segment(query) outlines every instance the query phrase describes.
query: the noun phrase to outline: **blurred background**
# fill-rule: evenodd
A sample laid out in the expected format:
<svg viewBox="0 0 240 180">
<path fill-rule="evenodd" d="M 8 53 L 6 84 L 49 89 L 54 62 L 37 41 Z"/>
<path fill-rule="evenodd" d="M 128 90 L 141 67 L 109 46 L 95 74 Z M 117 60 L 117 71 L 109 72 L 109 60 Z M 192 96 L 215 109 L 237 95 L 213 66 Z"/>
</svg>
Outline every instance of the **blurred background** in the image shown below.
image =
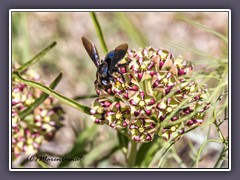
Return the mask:
<svg viewBox="0 0 240 180">
<path fill-rule="evenodd" d="M 96 68 L 86 52 L 81 41 L 81 37 L 84 36 L 96 45 L 101 59 L 105 56 L 91 18 L 88 12 L 12 12 L 12 63 L 22 64 L 30 59 L 53 41 L 57 41 L 57 46 L 41 59 L 41 61 L 30 67 L 41 75 L 41 80 L 48 84 L 57 76 L 60 71 L 63 72 L 63 78 L 55 90 L 67 97 L 72 98 L 79 96 L 94 95 L 94 84 Z M 228 38 L 228 12 L 111 12 L 96 12 L 97 17 L 101 26 L 108 49 L 111 50 L 121 43 L 128 43 L 130 49 L 137 49 L 149 46 L 167 49 L 176 56 L 181 55 L 186 59 L 193 63 L 196 72 L 200 71 L 204 74 L 214 71 L 223 66 L 220 62 L 216 63 L 216 59 L 224 60 L 228 58 L 228 46 L 218 34 Z M 66 113 L 65 116 L 64 126 L 57 133 L 53 141 L 45 142 L 41 147 L 40 151 L 51 156 L 61 156 L 71 151 L 76 146 L 76 140 L 80 134 L 88 132 L 88 137 L 84 143 L 80 145 L 83 150 L 85 160 L 80 162 L 72 162 L 64 166 L 67 167 L 120 167 L 124 166 L 124 157 L 121 151 L 116 148 L 117 142 L 116 131 L 106 126 L 96 126 L 88 116 L 66 105 L 62 105 Z M 185 136 L 176 143 L 174 148 L 180 158 L 173 157 L 169 152 L 168 161 L 164 167 L 172 168 L 191 167 L 192 159 L 198 149 L 205 140 L 218 137 L 216 130 L 208 124 L 193 131 Z M 222 145 L 215 143 L 208 143 L 202 153 L 202 158 L 198 166 L 204 168 L 209 168 L 213 167 L 219 155 Z M 218 84 L 214 78 L 206 80 L 209 89 L 217 88 Z M 224 136 L 228 136 L 228 121 L 226 121 L 220 126 Z M 82 104 L 90 106 L 93 99 L 78 100 Z M 27 162 L 23 167 L 39 167 L 35 162 Z M 228 160 L 223 163 L 222 167 L 228 167 Z M 213 62 L 217 65 L 209 68 L 209 64 Z M 51 164 L 52 167 L 57 167 L 57 162 Z M 227 82 L 228 75 L 221 80 Z M 223 113 L 218 118 L 225 117 Z M 98 149 L 101 154 L 95 154 Z M 105 147 L 100 146 L 105 142 Z M 198 81 L 202 81 L 199 77 Z"/>
</svg>

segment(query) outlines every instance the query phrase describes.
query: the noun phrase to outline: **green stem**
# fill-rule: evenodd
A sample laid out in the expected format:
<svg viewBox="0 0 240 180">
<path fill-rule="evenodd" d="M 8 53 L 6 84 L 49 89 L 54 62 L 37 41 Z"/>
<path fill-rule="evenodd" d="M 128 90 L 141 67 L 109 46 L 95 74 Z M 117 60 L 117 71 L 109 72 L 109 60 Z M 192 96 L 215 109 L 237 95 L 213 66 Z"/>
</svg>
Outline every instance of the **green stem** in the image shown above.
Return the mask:
<svg viewBox="0 0 240 180">
<path fill-rule="evenodd" d="M 52 89 L 41 84 L 36 82 L 27 80 L 22 77 L 18 71 L 14 71 L 12 74 L 12 76 L 16 78 L 21 82 L 32 87 L 37 88 L 50 95 L 56 98 L 60 101 L 74 108 L 87 114 L 90 114 L 90 108 L 86 106 L 82 105 L 77 102 L 62 95 L 56 92 Z"/>
<path fill-rule="evenodd" d="M 135 141 L 131 141 L 131 147 L 129 156 L 128 161 L 128 166 L 130 167 L 134 167 L 136 161 L 137 149 L 137 143 Z"/>
<path fill-rule="evenodd" d="M 228 148 L 225 144 L 224 146 L 221 153 L 220 154 L 218 159 L 216 163 L 215 164 L 214 168 L 220 168 L 224 160 L 225 155 L 226 157 L 226 153 L 228 150 Z"/>
<path fill-rule="evenodd" d="M 34 64 L 40 60 L 44 55 L 54 47 L 57 43 L 55 42 L 56 41 L 52 42 L 49 46 L 44 49 L 39 53 L 31 59 L 24 64 L 19 68 L 16 70 L 21 73 L 22 72 L 30 66 Z"/>
<path fill-rule="evenodd" d="M 101 43 L 103 49 L 105 54 L 108 53 L 107 45 L 106 45 L 102 31 L 98 20 L 96 16 L 95 12 L 90 12 L 90 15 L 94 24 L 96 30 Z"/>
<path fill-rule="evenodd" d="M 90 95 L 80 96 L 77 96 L 72 99 L 76 100 L 80 100 L 90 98 L 95 98 L 100 97 L 98 95 L 94 94 Z"/>
<path fill-rule="evenodd" d="M 213 122 L 219 135 L 220 139 L 222 139 L 222 140 L 224 143 L 226 139 L 225 138 L 220 128 L 220 124 L 219 126 L 217 122 L 217 117 L 215 109 L 213 111 L 214 122 Z"/>
<path fill-rule="evenodd" d="M 213 122 L 219 135 L 219 136 L 223 143 L 223 148 L 216 163 L 215 164 L 214 168 L 220 168 L 224 160 L 225 155 L 226 157 L 226 153 L 228 150 L 228 142 L 224 136 L 220 128 L 221 123 L 218 124 L 217 121 L 217 117 L 215 109 L 213 112 L 214 122 Z"/>
</svg>

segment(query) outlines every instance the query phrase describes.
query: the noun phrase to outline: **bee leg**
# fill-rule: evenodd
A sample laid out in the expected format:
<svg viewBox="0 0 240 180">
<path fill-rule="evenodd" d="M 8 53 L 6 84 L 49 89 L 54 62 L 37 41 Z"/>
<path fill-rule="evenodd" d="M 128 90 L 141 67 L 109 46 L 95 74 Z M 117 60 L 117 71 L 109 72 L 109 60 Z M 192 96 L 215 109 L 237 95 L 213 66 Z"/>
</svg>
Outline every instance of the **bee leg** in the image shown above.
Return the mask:
<svg viewBox="0 0 240 180">
<path fill-rule="evenodd" d="M 122 73 L 118 68 L 124 67 L 128 65 L 130 62 L 130 61 L 127 62 L 122 64 L 118 64 L 117 66 L 118 67 L 114 69 L 114 71 L 119 73 L 121 75 L 123 82 L 124 83 L 125 83 L 125 79 Z"/>
<path fill-rule="evenodd" d="M 120 74 L 122 78 L 123 82 L 124 83 L 125 83 L 125 79 L 122 72 L 117 68 L 115 68 L 114 71 Z"/>
<path fill-rule="evenodd" d="M 116 83 L 115 79 L 111 76 L 109 76 L 109 80 L 115 83 Z"/>
<path fill-rule="evenodd" d="M 122 64 L 118 64 L 117 66 L 118 68 L 127 66 L 130 62 L 130 61 L 127 62 Z"/>
</svg>

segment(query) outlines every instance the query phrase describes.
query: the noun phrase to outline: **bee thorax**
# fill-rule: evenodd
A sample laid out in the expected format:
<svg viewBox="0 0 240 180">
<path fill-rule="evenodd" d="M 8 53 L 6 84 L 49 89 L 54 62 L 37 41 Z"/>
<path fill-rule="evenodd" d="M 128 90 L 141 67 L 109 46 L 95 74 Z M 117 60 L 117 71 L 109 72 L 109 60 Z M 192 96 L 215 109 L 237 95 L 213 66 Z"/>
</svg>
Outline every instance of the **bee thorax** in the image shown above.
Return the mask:
<svg viewBox="0 0 240 180">
<path fill-rule="evenodd" d="M 104 63 L 100 65 L 98 69 L 98 75 L 101 77 L 107 77 L 108 75 L 108 65 Z"/>
</svg>

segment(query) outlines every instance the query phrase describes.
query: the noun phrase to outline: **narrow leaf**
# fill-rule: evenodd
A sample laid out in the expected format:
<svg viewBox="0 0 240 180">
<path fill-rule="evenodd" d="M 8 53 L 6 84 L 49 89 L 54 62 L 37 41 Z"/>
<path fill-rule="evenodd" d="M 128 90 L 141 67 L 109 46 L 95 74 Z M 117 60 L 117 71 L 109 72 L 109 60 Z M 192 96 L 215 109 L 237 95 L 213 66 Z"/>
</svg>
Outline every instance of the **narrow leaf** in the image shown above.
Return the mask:
<svg viewBox="0 0 240 180">
<path fill-rule="evenodd" d="M 117 12 L 116 14 L 115 12 L 115 17 L 116 15 L 118 19 L 118 23 L 123 30 L 129 35 L 129 38 L 131 38 L 140 46 L 145 47 L 147 44 L 147 40 L 146 40 L 144 35 L 141 32 L 138 27 L 135 26 L 133 22 L 131 22 L 131 21 L 125 13 L 123 13 Z"/>
<path fill-rule="evenodd" d="M 46 164 L 42 161 L 38 159 L 37 160 L 38 165 L 42 168 L 49 168 L 47 169 L 52 168 Z"/>
<path fill-rule="evenodd" d="M 119 147 L 122 151 L 124 153 L 125 157 L 127 156 L 127 152 L 129 140 L 128 136 L 127 136 L 121 132 L 119 131 L 117 131 L 117 135 L 120 147 L 119 145 Z"/>
<path fill-rule="evenodd" d="M 60 101 L 78 110 L 87 114 L 90 114 L 90 108 L 86 106 L 82 105 L 77 102 L 62 95 L 56 92 L 52 89 L 39 83 L 32 81 L 27 80 L 22 77 L 18 71 L 14 71 L 12 74 L 12 76 L 16 78 L 21 82 L 32 87 L 37 88 L 50 95 L 56 98 Z"/>
<path fill-rule="evenodd" d="M 148 143 L 143 143 L 139 149 L 137 153 L 136 161 L 136 165 L 139 166 L 141 165 L 144 160 L 145 160 L 146 156 L 147 153 L 156 142 L 156 138 L 154 138 L 154 140 Z"/>
<path fill-rule="evenodd" d="M 80 133 L 71 151 L 63 157 L 62 156 L 63 160 L 58 166 L 60 168 L 65 167 L 72 161 L 68 161 L 67 159 L 64 160 L 65 157 L 69 159 L 73 159 L 77 157 L 83 158 L 84 160 L 84 158 L 87 153 L 85 149 L 88 143 L 92 142 L 94 138 L 95 138 L 97 134 L 96 127 L 94 124 L 93 126 L 89 127 L 87 127 L 84 131 Z"/>
<path fill-rule="evenodd" d="M 208 139 L 210 140 L 206 140 L 200 147 L 197 155 L 195 166 L 196 164 L 196 168 L 198 168 L 199 161 L 201 153 L 206 144 L 208 144 L 210 142 L 215 142 L 222 143 L 222 141 L 220 140 L 212 139 Z"/>
<path fill-rule="evenodd" d="M 20 73 L 22 72 L 29 67 L 37 62 L 48 52 L 57 44 L 54 40 L 54 42 L 52 42 L 49 46 L 44 49 L 39 53 L 31 59 L 24 64 L 19 68 L 16 70 L 19 71 Z"/>
<path fill-rule="evenodd" d="M 96 162 L 100 162 L 100 161 L 104 155 L 108 157 L 111 152 L 115 152 L 116 151 L 112 151 L 118 147 L 117 143 L 116 143 L 115 139 L 108 140 L 99 144 L 92 148 L 90 152 L 85 155 L 83 159 L 83 164 L 87 167 L 88 167 L 94 164 L 95 166 L 96 164 Z"/>
<path fill-rule="evenodd" d="M 31 104 L 28 108 L 21 112 L 20 111 L 19 117 L 20 115 L 20 119 L 23 119 L 28 115 L 37 107 L 47 99 L 49 95 L 47 93 L 43 93 L 39 98 L 34 101 L 35 102 Z M 54 89 L 60 81 L 62 77 L 62 73 L 60 73 L 56 78 L 50 85 L 49 87 L 52 89 Z"/>
<path fill-rule="evenodd" d="M 178 16 L 176 17 L 188 23 L 204 30 L 220 38 L 227 43 L 228 43 L 228 38 L 221 34 L 216 31 L 215 31 L 212 29 L 204 25 L 193 20 L 188 19 L 182 16 Z"/>
<path fill-rule="evenodd" d="M 106 45 L 102 31 L 98 20 L 96 16 L 95 12 L 90 12 L 90 15 L 94 24 L 96 30 L 101 43 L 103 49 L 105 54 L 108 53 L 107 45 Z"/>
<path fill-rule="evenodd" d="M 123 148 L 127 148 L 128 147 L 129 139 L 127 136 L 122 133 L 118 131 L 117 132 L 118 140 L 121 147 Z"/>
</svg>

